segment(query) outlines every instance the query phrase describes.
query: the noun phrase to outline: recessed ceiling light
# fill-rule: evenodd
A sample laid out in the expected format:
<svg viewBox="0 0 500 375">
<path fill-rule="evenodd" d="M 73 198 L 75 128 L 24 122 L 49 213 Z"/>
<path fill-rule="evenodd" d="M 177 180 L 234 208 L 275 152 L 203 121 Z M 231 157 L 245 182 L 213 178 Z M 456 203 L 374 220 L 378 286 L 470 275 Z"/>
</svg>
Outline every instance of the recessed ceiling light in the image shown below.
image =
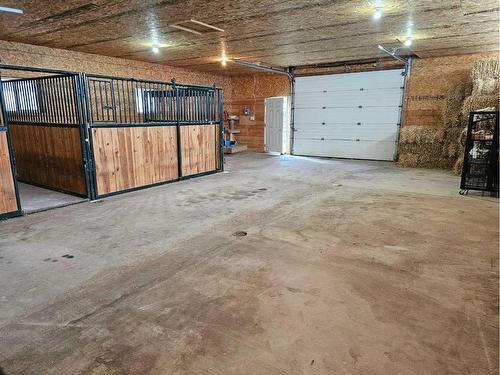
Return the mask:
<svg viewBox="0 0 500 375">
<path fill-rule="evenodd" d="M 405 46 L 408 47 L 412 45 L 412 40 L 413 39 L 409 38 L 405 40 L 404 43 Z"/>
<path fill-rule="evenodd" d="M 153 47 L 152 48 L 152 52 L 156 54 L 159 53 L 159 48 L 155 46 Z"/>
<path fill-rule="evenodd" d="M 382 16 L 382 10 L 380 8 L 376 8 L 374 14 L 373 13 L 373 18 L 376 20 L 380 19 Z"/>
</svg>

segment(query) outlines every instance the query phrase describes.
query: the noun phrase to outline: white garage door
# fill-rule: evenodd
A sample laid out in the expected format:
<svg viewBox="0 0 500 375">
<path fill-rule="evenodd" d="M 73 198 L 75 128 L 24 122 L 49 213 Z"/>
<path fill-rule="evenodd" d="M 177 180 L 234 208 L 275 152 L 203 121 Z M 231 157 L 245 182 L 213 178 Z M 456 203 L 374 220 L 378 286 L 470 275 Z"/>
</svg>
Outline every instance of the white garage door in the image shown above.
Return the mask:
<svg viewBox="0 0 500 375">
<path fill-rule="evenodd" d="M 393 160 L 395 152 L 401 110 L 404 81 L 403 70 L 387 70 L 382 71 L 339 74 L 296 78 L 295 83 L 294 116 L 294 155 L 300 155 L 380 160 Z"/>
</svg>

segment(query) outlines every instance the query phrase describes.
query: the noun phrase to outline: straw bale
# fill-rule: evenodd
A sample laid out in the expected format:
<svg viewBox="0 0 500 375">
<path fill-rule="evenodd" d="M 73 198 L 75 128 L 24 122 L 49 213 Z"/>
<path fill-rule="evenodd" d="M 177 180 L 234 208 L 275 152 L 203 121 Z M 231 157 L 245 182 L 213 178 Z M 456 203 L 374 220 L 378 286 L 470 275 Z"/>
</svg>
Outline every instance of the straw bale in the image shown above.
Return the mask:
<svg viewBox="0 0 500 375">
<path fill-rule="evenodd" d="M 404 167 L 437 168 L 450 168 L 453 164 L 453 160 L 442 156 L 442 148 L 443 146 L 441 142 L 436 142 L 434 143 L 420 143 L 422 144 L 412 143 L 400 144 L 399 149 L 399 158 L 398 165 Z"/>
<path fill-rule="evenodd" d="M 499 62 L 498 58 L 490 58 L 488 59 L 484 59 L 475 61 L 472 66 L 471 71 L 471 77 L 473 81 L 478 79 L 493 78 L 499 78 Z"/>
<path fill-rule="evenodd" d="M 453 174 L 458 176 L 461 175 L 462 171 L 463 161 L 463 157 L 458 157 L 460 158 L 457 158 L 452 170 L 452 172 Z"/>
<path fill-rule="evenodd" d="M 401 128 L 400 137 L 400 143 L 405 144 L 414 144 L 437 143 L 442 142 L 444 134 L 444 129 L 434 127 L 424 126 L 409 126 Z"/>
<path fill-rule="evenodd" d="M 419 155 L 413 154 L 401 154 L 398 161 L 398 165 L 402 167 L 415 168 L 419 167 L 418 162 Z"/>
<path fill-rule="evenodd" d="M 442 112 L 445 127 L 456 127 L 460 126 L 462 118 L 462 109 L 463 103 L 466 97 L 470 96 L 472 89 L 472 83 L 469 79 L 468 81 L 459 82 L 451 86 L 447 91 Z"/>
<path fill-rule="evenodd" d="M 499 106 L 499 94 L 498 92 L 494 95 L 471 95 L 464 101 L 462 109 L 462 115 L 464 119 L 468 119 L 469 113 L 475 111 L 479 111 L 487 109 L 490 110 L 498 110 Z"/>
<path fill-rule="evenodd" d="M 476 96 L 481 95 L 492 95 L 498 92 L 500 88 L 499 79 L 497 78 L 487 77 L 489 78 L 478 78 L 473 81 L 473 88 L 472 95 Z"/>
</svg>

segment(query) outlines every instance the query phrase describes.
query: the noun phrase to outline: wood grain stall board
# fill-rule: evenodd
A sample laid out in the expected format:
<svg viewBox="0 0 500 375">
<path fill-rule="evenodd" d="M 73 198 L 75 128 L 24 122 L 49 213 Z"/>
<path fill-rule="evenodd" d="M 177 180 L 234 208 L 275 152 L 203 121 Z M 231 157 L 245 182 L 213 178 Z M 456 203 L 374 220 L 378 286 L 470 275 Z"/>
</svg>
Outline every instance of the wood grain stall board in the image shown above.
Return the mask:
<svg viewBox="0 0 500 375">
<path fill-rule="evenodd" d="M 16 155 L 17 178 L 22 181 L 54 189 L 85 196 L 87 195 L 83 160 L 79 128 L 33 125 L 10 123 L 10 133 L 12 142 Z"/>
<path fill-rule="evenodd" d="M 181 127 L 181 146 L 182 168 L 182 174 L 184 177 L 216 170 L 217 164 L 217 158 L 215 134 L 215 125 L 190 125 Z"/>
<path fill-rule="evenodd" d="M 176 128 L 172 126 L 153 126 L 149 127 L 101 128 L 92 129 L 93 146 L 96 170 L 97 195 L 103 195 L 150 185 L 158 183 L 176 180 L 178 176 Z"/>
<path fill-rule="evenodd" d="M 9 152 L 7 140 L 7 133 L 3 131 L 0 134 L 0 214 L 4 214 L 16 211 L 17 209 L 17 205 L 14 182 L 12 174 L 10 154 Z"/>
</svg>

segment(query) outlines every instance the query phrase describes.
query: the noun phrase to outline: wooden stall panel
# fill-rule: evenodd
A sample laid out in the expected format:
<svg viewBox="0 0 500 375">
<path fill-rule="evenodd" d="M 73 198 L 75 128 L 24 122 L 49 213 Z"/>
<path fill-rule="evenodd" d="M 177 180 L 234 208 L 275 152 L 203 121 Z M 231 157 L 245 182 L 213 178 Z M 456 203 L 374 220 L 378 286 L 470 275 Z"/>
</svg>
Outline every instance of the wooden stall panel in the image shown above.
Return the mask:
<svg viewBox="0 0 500 375">
<path fill-rule="evenodd" d="M 0 132 L 0 214 L 3 214 L 16 211 L 17 209 L 17 205 L 15 189 L 11 166 L 11 161 L 8 146 L 6 132 Z"/>
<path fill-rule="evenodd" d="M 171 126 L 155 126 L 151 127 L 97 128 L 92 129 L 94 155 L 95 159 L 97 188 L 98 195 L 102 195 L 168 181 L 176 180 L 178 176 L 177 155 L 176 128 Z"/>
<path fill-rule="evenodd" d="M 84 166 L 80 138 L 80 130 L 76 128 L 20 124 L 12 123 L 10 127 L 11 140 L 16 154 L 16 166 L 18 178 L 21 181 L 81 195 L 87 196 L 86 190 Z"/>
<path fill-rule="evenodd" d="M 190 125 L 181 127 L 181 145 L 182 167 L 182 176 L 188 176 L 215 170 L 217 165 L 216 144 L 216 125 Z"/>
</svg>

